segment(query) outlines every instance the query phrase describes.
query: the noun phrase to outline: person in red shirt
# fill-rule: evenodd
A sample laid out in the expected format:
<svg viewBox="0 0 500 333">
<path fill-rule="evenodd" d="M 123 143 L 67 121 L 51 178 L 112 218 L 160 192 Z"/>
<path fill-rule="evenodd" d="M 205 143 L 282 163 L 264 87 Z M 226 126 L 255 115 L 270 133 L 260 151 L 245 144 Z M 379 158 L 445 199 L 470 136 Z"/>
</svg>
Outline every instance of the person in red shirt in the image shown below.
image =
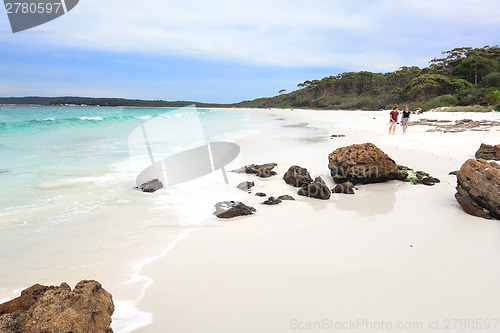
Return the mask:
<svg viewBox="0 0 500 333">
<path fill-rule="evenodd" d="M 391 134 L 391 129 L 392 131 L 392 135 L 394 135 L 396 127 L 398 120 L 399 113 L 398 110 L 399 110 L 398 106 L 394 106 L 392 111 L 390 113 L 390 121 L 389 134 Z"/>
</svg>

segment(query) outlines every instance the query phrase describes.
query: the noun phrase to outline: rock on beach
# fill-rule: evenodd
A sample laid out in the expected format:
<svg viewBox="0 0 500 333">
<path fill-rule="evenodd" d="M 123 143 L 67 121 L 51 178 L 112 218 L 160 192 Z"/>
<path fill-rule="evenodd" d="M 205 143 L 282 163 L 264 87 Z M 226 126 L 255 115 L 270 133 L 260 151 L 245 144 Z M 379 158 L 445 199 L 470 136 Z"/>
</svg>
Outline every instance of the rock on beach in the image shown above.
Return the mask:
<svg viewBox="0 0 500 333">
<path fill-rule="evenodd" d="M 0 333 L 37 333 L 62 332 L 67 333 L 71 332 L 86 333 L 112 333 L 111 325 L 111 316 L 114 311 L 114 305 L 111 294 L 104 290 L 99 282 L 91 280 L 83 280 L 77 284 L 73 290 L 65 282 L 58 286 L 44 286 L 37 284 L 24 290 L 19 297 L 8 302 L 0 305 Z"/>
<path fill-rule="evenodd" d="M 350 182 L 348 181 L 341 184 L 339 184 L 331 191 L 334 193 L 353 194 L 355 194 L 354 189 L 354 185 Z"/>
<path fill-rule="evenodd" d="M 247 165 L 236 170 L 233 170 L 233 172 L 239 173 L 254 174 L 262 178 L 269 178 L 269 177 L 277 175 L 277 173 L 273 170 L 277 165 L 277 163 L 266 163 L 261 165 L 255 164 L 253 164 Z"/>
<path fill-rule="evenodd" d="M 251 215 L 255 213 L 256 209 L 250 206 L 248 206 L 238 201 L 224 201 L 216 204 L 214 213 L 218 218 L 227 219 L 236 217 L 241 216 Z"/>
<path fill-rule="evenodd" d="M 313 182 L 313 180 L 310 175 L 306 168 L 303 168 L 299 166 L 293 165 L 295 166 L 290 167 L 283 177 L 283 178 L 286 183 L 295 187 L 302 187 L 309 184 Z"/>
<path fill-rule="evenodd" d="M 328 200 L 331 196 L 331 192 L 324 181 L 321 177 L 317 177 L 311 184 L 304 185 L 297 193 L 299 195 L 319 199 L 324 200 Z"/>
<path fill-rule="evenodd" d="M 500 160 L 500 144 L 494 145 L 490 145 L 482 143 L 480 146 L 480 148 L 476 151 L 475 155 L 476 159 L 483 158 L 481 159 L 490 160 L 496 160 L 496 161 Z"/>
<path fill-rule="evenodd" d="M 328 166 L 331 172 L 331 175 L 336 183 L 342 183 L 349 181 L 354 184 L 363 184 L 384 182 L 390 180 L 401 180 L 407 177 L 407 174 L 399 170 L 399 166 L 386 154 L 372 143 L 367 143 L 363 144 L 355 144 L 337 149 L 329 155 L 329 162 Z"/>
<path fill-rule="evenodd" d="M 495 162 L 489 162 L 483 159 L 468 159 L 462 166 L 457 174 L 457 193 L 454 195 L 458 202 L 463 208 L 465 212 L 471 215 L 488 219 L 495 219 L 500 220 L 500 165 Z"/>
</svg>

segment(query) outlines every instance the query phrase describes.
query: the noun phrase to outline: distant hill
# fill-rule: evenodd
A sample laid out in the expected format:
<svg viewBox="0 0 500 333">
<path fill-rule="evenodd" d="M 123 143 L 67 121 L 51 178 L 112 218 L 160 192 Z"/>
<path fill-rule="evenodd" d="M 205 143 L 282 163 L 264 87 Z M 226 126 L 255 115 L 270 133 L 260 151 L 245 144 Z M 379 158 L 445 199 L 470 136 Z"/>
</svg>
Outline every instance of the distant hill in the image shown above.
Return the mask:
<svg viewBox="0 0 500 333">
<path fill-rule="evenodd" d="M 71 96 L 57 97 L 45 97 L 31 96 L 29 97 L 0 97 L 0 104 L 23 104 L 46 105 L 63 105 L 68 104 L 72 105 L 105 106 L 118 106 L 141 107 L 182 107 L 192 105 L 194 104 L 199 107 L 221 107 L 225 105 L 221 104 L 216 104 L 200 103 L 188 101 L 174 101 L 152 100 L 127 99 L 119 98 L 96 98 Z"/>
<path fill-rule="evenodd" d="M 367 110 L 390 109 L 396 102 L 400 105 L 408 104 L 411 109 L 420 107 L 424 110 L 441 106 L 472 105 L 495 105 L 499 103 L 500 77 L 500 49 L 497 45 L 474 49 L 469 47 L 456 48 L 450 51 L 443 52 L 444 58 L 430 60 L 430 66 L 422 69 L 418 67 L 402 67 L 394 72 L 384 73 L 374 73 L 365 71 L 357 72 L 348 72 L 318 80 L 309 80 L 298 84 L 298 90 L 285 94 L 282 89 L 279 95 L 273 97 L 241 102 L 233 105 L 237 107 L 338 109 L 358 109 Z"/>
</svg>

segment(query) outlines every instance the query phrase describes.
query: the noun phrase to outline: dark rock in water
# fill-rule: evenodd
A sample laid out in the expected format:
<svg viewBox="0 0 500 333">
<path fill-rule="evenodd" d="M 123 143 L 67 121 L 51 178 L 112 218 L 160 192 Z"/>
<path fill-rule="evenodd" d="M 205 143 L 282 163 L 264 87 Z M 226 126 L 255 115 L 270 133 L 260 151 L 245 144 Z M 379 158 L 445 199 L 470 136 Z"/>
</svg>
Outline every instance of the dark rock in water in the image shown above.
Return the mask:
<svg viewBox="0 0 500 333">
<path fill-rule="evenodd" d="M 338 185 L 331 191 L 334 193 L 353 194 L 355 194 L 354 189 L 354 185 L 350 182 L 345 182 L 343 183 Z"/>
<path fill-rule="evenodd" d="M 329 168 L 334 181 L 337 183 L 342 183 L 346 181 L 350 181 L 354 184 L 362 184 L 384 182 L 390 180 L 402 180 L 407 177 L 407 173 L 401 171 L 398 165 L 386 154 L 372 143 L 367 143 L 363 144 L 356 144 L 346 147 L 338 148 L 329 155 Z"/>
<path fill-rule="evenodd" d="M 234 172 L 239 173 L 254 174 L 258 176 L 258 177 L 265 178 L 269 178 L 269 177 L 277 175 L 277 173 L 272 169 L 278 165 L 275 163 L 267 163 L 261 165 L 253 164 L 242 167 L 239 169 L 231 171 Z"/>
<path fill-rule="evenodd" d="M 282 200 L 274 198 L 275 197 L 269 197 L 266 201 L 262 202 L 262 204 L 267 205 L 276 205 L 281 203 L 282 201 Z"/>
<path fill-rule="evenodd" d="M 500 160 L 500 144 L 494 145 L 490 145 L 482 143 L 480 147 L 476 153 L 475 154 L 476 159 L 483 158 L 481 159 L 490 160 Z"/>
<path fill-rule="evenodd" d="M 35 285 L 23 291 L 21 296 L 9 302 L 0 305 L 0 333 L 32 333 L 51 332 L 112 333 L 111 325 L 111 316 L 115 310 L 111 294 L 104 290 L 99 282 L 85 280 L 78 283 L 73 290 L 64 282 L 60 287 Z"/>
<path fill-rule="evenodd" d="M 420 183 L 428 186 L 432 186 L 436 184 L 436 183 L 440 183 L 440 180 L 437 178 L 432 177 L 428 176 L 423 178 L 419 181 Z"/>
<path fill-rule="evenodd" d="M 459 171 L 453 171 L 448 174 L 449 175 L 455 175 L 456 176 L 458 172 Z"/>
<path fill-rule="evenodd" d="M 261 197 L 266 197 L 267 195 L 266 194 L 262 192 L 259 192 L 254 195 Z"/>
<path fill-rule="evenodd" d="M 152 193 L 163 188 L 163 185 L 161 181 L 157 179 L 153 179 L 153 180 L 147 182 L 139 186 L 139 189 L 144 192 Z"/>
<path fill-rule="evenodd" d="M 9 173 L 10 171 L 11 170 L 5 169 L 0 169 L 0 174 Z"/>
<path fill-rule="evenodd" d="M 244 191 L 249 191 L 254 185 L 255 187 L 255 183 L 253 182 L 245 181 L 247 182 L 243 182 L 238 185 L 237 184 L 237 188 Z"/>
<path fill-rule="evenodd" d="M 256 209 L 252 207 L 246 205 L 238 201 L 224 201 L 216 204 L 215 209 L 214 215 L 220 218 L 227 219 L 236 217 L 240 216 L 251 215 L 255 213 Z"/>
<path fill-rule="evenodd" d="M 282 195 L 277 198 L 280 200 L 286 200 L 295 201 L 295 200 L 292 196 L 288 195 Z"/>
<path fill-rule="evenodd" d="M 293 166 L 289 168 L 289 169 L 285 174 L 283 178 L 287 184 L 291 185 L 295 187 L 301 187 L 308 184 L 312 183 L 313 181 L 309 173 L 306 168 L 303 168 L 299 166 Z"/>
<path fill-rule="evenodd" d="M 488 162 L 483 159 L 474 160 L 469 158 L 461 167 L 457 175 L 457 191 L 455 197 L 466 213 L 476 216 L 488 219 L 496 219 L 500 220 L 500 165 L 495 162 Z"/>
<path fill-rule="evenodd" d="M 299 195 L 305 196 L 318 199 L 324 200 L 328 200 L 331 196 L 331 192 L 324 181 L 321 177 L 317 177 L 314 181 L 313 183 L 304 186 L 296 193 Z"/>
</svg>

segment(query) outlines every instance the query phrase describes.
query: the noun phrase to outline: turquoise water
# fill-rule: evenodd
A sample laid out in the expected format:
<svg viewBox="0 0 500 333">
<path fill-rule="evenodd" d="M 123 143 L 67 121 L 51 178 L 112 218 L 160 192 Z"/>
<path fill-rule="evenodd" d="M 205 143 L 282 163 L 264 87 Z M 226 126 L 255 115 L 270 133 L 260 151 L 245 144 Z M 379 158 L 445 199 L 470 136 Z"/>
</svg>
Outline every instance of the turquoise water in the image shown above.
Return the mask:
<svg viewBox="0 0 500 333">
<path fill-rule="evenodd" d="M 128 138 L 131 132 L 140 125 L 158 117 L 166 117 L 196 112 L 203 121 L 205 134 L 207 139 L 225 134 L 234 134 L 242 129 L 248 116 L 242 113 L 201 109 L 125 108 L 86 107 L 8 106 L 0 106 L 0 174 L 5 194 L 0 203 L 0 211 L 17 206 L 30 204 L 34 201 L 53 197 L 57 193 L 50 193 L 51 187 L 56 187 L 57 182 L 66 182 L 67 187 L 71 187 L 71 182 L 117 173 L 117 165 L 127 160 L 129 156 Z M 180 138 L 175 143 L 177 149 L 182 149 L 190 139 L 183 128 L 169 127 L 168 138 Z M 61 192 L 59 187 L 57 195 Z"/>
</svg>

